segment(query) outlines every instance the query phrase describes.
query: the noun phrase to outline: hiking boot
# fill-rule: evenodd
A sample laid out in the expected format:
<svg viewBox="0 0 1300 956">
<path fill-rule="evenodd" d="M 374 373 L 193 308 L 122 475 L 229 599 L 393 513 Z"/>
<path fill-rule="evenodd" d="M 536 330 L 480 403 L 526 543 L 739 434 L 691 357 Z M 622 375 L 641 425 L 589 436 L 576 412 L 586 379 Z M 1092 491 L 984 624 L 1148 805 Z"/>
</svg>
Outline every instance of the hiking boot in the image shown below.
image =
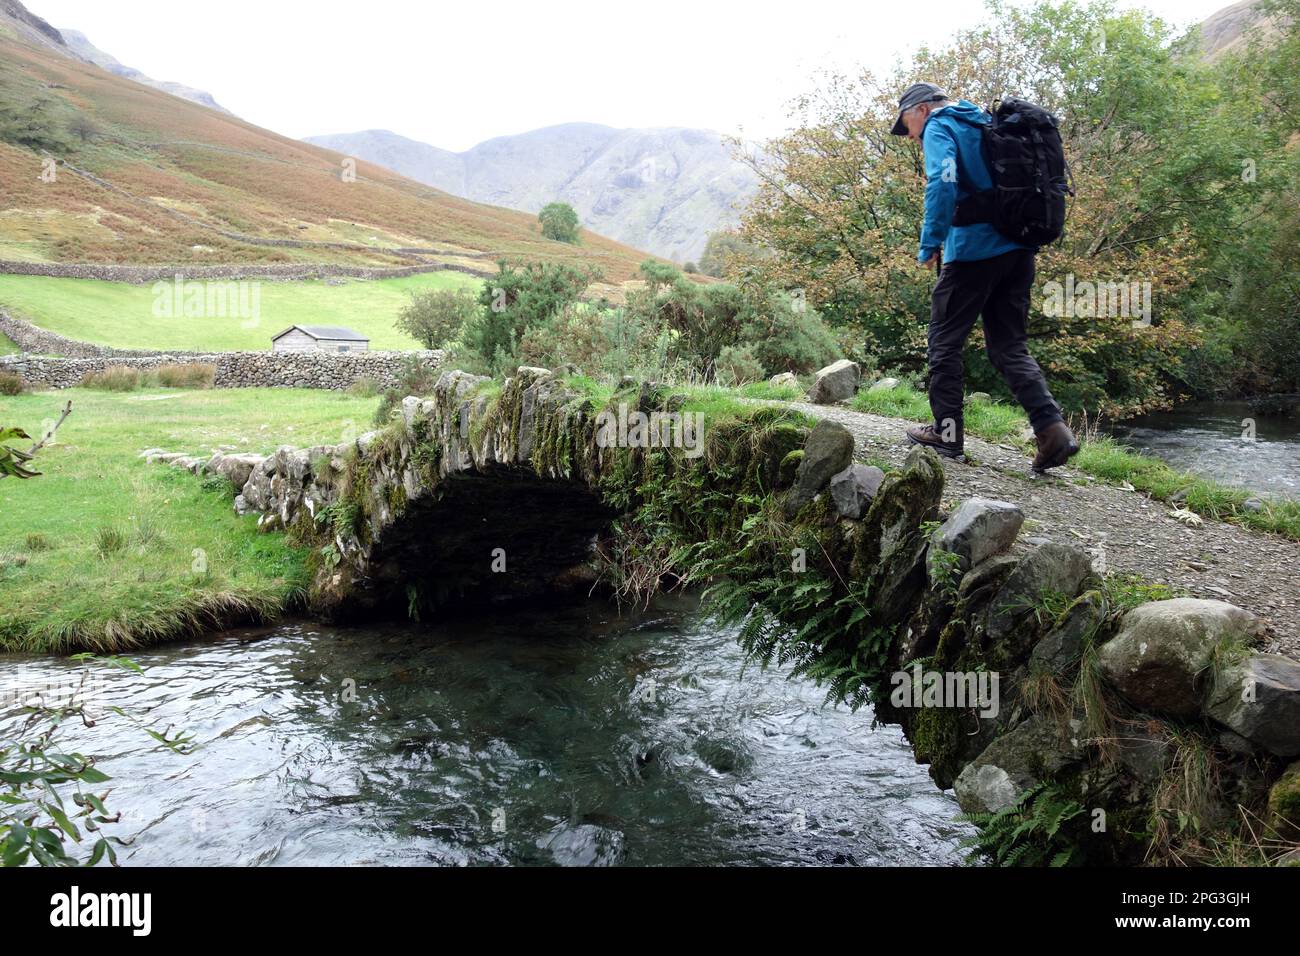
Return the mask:
<svg viewBox="0 0 1300 956">
<path fill-rule="evenodd" d="M 1036 433 L 1037 453 L 1032 464 L 1033 472 L 1042 473 L 1048 469 L 1063 465 L 1081 449 L 1070 428 L 1064 422 L 1058 421 Z"/>
<path fill-rule="evenodd" d="M 907 437 L 911 443 L 927 446 L 933 449 L 941 455 L 951 458 L 957 458 L 963 455 L 963 442 L 946 442 L 932 425 L 917 425 L 909 427 L 906 431 Z"/>
</svg>

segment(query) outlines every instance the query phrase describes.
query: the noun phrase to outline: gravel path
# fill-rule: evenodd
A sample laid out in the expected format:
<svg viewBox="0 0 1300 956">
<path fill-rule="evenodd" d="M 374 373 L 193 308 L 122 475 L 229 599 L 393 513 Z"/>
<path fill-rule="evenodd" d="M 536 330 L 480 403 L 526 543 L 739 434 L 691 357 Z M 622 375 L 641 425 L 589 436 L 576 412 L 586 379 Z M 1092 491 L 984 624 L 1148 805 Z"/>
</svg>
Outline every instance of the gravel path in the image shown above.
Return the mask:
<svg viewBox="0 0 1300 956">
<path fill-rule="evenodd" d="M 1021 540 L 1043 538 L 1076 545 L 1104 559 L 1106 571 L 1135 573 L 1147 580 L 1171 585 L 1187 596 L 1223 600 L 1251 610 L 1270 626 L 1262 649 L 1300 659 L 1300 543 L 1205 518 L 1199 528 L 1170 517 L 1171 506 L 1066 468 L 1055 469 L 1050 477 L 1034 477 L 1025 454 L 1009 445 L 994 444 L 968 436 L 966 442 L 967 463 L 945 460 L 945 506 L 976 495 L 1018 503 L 1028 518 Z M 858 458 L 901 464 L 911 447 L 902 432 L 911 422 L 856 411 L 843 407 L 792 402 L 788 404 L 813 416 L 843 423 L 856 438 Z"/>
</svg>

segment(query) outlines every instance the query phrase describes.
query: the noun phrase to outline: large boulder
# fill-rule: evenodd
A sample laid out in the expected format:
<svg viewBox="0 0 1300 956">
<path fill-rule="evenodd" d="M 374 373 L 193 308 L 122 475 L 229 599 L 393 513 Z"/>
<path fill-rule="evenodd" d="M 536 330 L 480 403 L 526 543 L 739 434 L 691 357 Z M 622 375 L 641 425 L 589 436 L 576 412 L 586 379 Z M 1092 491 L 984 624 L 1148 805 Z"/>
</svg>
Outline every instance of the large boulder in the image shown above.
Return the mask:
<svg viewBox="0 0 1300 956">
<path fill-rule="evenodd" d="M 931 550 L 956 555 L 962 573 L 988 558 L 1006 552 L 1014 542 L 1024 521 L 1024 514 L 1016 504 L 978 497 L 974 497 L 963 502 L 931 536 Z"/>
<path fill-rule="evenodd" d="M 832 404 L 850 399 L 856 393 L 860 380 L 861 372 L 858 364 L 846 359 L 841 359 L 818 371 L 813 384 L 808 393 L 808 401 L 818 404 Z"/>
<path fill-rule="evenodd" d="M 1223 601 L 1182 598 L 1146 603 L 1126 613 L 1117 634 L 1100 648 L 1099 663 L 1104 677 L 1132 704 L 1148 711 L 1187 718 L 1197 717 L 1201 708 L 1202 674 L 1211 662 L 1214 650 L 1221 642 L 1241 639 L 1255 632 L 1259 624 L 1253 614 Z"/>
<path fill-rule="evenodd" d="M 840 516 L 855 520 L 861 518 L 878 491 L 885 478 L 885 473 L 877 467 L 854 463 L 831 477 L 829 487 L 832 500 Z"/>
<path fill-rule="evenodd" d="M 1288 758 L 1300 756 L 1300 663 L 1279 655 L 1257 654 L 1227 665 L 1215 674 L 1206 700 L 1205 715 L 1275 755 Z"/>
<path fill-rule="evenodd" d="M 1091 557 L 1078 549 L 1048 541 L 1038 546 L 1022 559 L 1004 582 L 987 609 L 985 630 L 991 641 L 1000 647 L 1005 663 L 1023 658 L 1031 648 L 1037 633 L 1035 622 L 1047 599 L 1072 599 L 1078 595 L 1092 576 Z"/>
<path fill-rule="evenodd" d="M 953 785 L 958 802 L 964 812 L 970 814 L 994 813 L 1012 806 L 1028 791 L 1079 759 L 1082 753 L 1072 741 L 1065 739 L 1053 721 L 1035 715 L 996 739 L 961 771 Z"/>
<path fill-rule="evenodd" d="M 851 464 L 855 444 L 852 434 L 841 424 L 824 419 L 818 422 L 808 437 L 796 476 L 794 485 L 786 500 L 786 513 L 793 516 L 827 486 L 833 476 L 845 470 Z"/>
</svg>

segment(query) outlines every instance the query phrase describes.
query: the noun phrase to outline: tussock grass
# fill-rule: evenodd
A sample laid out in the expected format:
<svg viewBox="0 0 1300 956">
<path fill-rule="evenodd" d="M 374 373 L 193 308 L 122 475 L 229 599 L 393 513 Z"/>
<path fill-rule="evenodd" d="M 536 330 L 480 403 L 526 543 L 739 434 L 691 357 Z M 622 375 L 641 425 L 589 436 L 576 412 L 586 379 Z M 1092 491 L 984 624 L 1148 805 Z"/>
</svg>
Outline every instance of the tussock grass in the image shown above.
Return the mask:
<svg viewBox="0 0 1300 956">
<path fill-rule="evenodd" d="M 298 602 L 307 584 L 306 555 L 280 535 L 257 532 L 254 519 L 234 515 L 228 482 L 205 482 L 182 470 L 144 463 L 137 453 L 153 446 L 206 456 L 220 445 L 265 454 L 284 442 L 305 445 L 335 442 L 370 418 L 378 400 L 317 391 L 282 389 L 187 391 L 151 389 L 131 394 L 72 389 L 64 392 L 27 394 L 6 402 L 3 418 L 34 432 L 59 404 L 71 398 L 75 410 L 40 457 L 42 476 L 28 481 L 7 480 L 1 489 L 0 542 L 28 542 L 21 562 L 0 562 L 0 651 L 67 653 L 82 650 L 111 653 L 240 623 L 272 618 Z"/>
<path fill-rule="evenodd" d="M 91 372 L 83 376 L 80 384 L 81 388 L 102 391 L 119 392 L 136 391 L 142 386 L 143 378 L 139 370 L 124 366 L 112 366 L 98 372 Z"/>
<path fill-rule="evenodd" d="M 175 364 L 160 366 L 148 376 L 149 380 L 162 387 L 175 388 L 212 388 L 214 383 L 216 367 L 209 363 L 179 363 Z"/>
</svg>

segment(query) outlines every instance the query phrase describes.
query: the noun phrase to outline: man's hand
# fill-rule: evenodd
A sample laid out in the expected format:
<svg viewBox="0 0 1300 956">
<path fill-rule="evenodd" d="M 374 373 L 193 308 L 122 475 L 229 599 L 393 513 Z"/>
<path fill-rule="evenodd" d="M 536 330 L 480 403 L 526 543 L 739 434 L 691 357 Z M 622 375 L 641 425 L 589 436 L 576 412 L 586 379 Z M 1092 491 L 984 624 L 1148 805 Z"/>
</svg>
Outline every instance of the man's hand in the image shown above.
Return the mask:
<svg viewBox="0 0 1300 956">
<path fill-rule="evenodd" d="M 937 269 L 939 261 L 939 253 L 937 252 L 932 253 L 930 257 L 920 263 L 924 267 L 933 270 Z"/>
</svg>

